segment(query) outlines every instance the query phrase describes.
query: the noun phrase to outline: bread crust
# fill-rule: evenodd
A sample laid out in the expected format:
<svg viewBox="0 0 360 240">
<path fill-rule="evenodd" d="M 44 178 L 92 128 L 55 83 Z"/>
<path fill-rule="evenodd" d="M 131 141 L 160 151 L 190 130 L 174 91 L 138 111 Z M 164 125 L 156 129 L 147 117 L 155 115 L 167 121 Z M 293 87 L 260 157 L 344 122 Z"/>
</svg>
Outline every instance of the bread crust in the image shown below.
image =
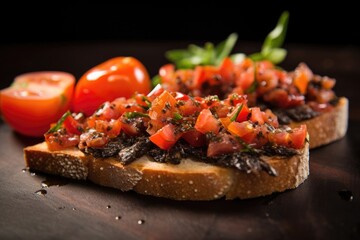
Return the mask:
<svg viewBox="0 0 360 240">
<path fill-rule="evenodd" d="M 159 163 L 150 161 L 148 156 L 144 156 L 125 166 L 113 158 L 99 159 L 84 155 L 81 151 L 75 148 L 58 151 L 49 151 L 45 142 L 33 146 L 25 147 L 24 152 L 24 157 L 27 165 L 30 169 L 70 178 L 88 180 L 100 185 L 127 191 L 131 190 L 143 194 L 179 200 L 212 200 L 221 198 L 232 199 L 238 198 L 243 199 L 268 195 L 275 192 L 280 192 L 298 187 L 309 176 L 309 146 L 308 142 L 299 154 L 288 159 L 279 157 L 263 157 L 277 172 L 278 176 L 271 176 L 263 171 L 252 173 L 241 172 L 235 169 L 216 166 L 184 158 L 179 165 Z"/>
<path fill-rule="evenodd" d="M 329 143 L 340 139 L 346 135 L 348 124 L 348 99 L 344 97 L 341 97 L 338 104 L 331 111 L 323 113 L 316 117 L 311 119 L 299 122 L 292 122 L 289 127 L 293 128 L 298 127 L 303 124 L 307 124 L 307 130 L 309 134 L 310 138 L 310 149 L 312 149 Z"/>
</svg>

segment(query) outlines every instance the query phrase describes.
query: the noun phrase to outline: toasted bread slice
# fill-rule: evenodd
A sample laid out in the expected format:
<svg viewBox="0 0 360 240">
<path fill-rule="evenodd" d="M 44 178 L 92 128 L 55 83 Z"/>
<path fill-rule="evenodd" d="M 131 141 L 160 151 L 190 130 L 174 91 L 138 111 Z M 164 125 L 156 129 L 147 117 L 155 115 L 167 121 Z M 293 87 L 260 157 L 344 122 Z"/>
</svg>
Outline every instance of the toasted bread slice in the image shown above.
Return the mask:
<svg viewBox="0 0 360 240">
<path fill-rule="evenodd" d="M 310 136 L 310 149 L 312 149 L 332 142 L 340 139 L 345 136 L 347 130 L 348 124 L 348 99 L 344 97 L 341 97 L 337 105 L 331 111 L 323 113 L 316 117 L 311 119 L 299 122 L 292 122 L 289 127 L 293 128 L 298 127 L 303 124 L 307 124 L 307 130 Z"/>
<path fill-rule="evenodd" d="M 144 156 L 125 166 L 115 159 L 111 158 L 103 159 L 94 158 L 86 155 L 76 148 L 58 151 L 50 151 L 45 142 L 24 148 L 25 161 L 28 167 L 33 170 L 75 179 L 89 180 L 97 184 L 118 189 L 124 191 L 133 190 L 139 193 L 178 200 L 212 200 L 224 197 L 228 199 L 240 198 L 244 199 L 262 196 L 295 188 L 309 176 L 309 146 L 308 142 L 298 155 L 289 158 L 279 157 L 263 157 L 276 171 L 279 176 L 271 176 L 264 171 L 253 173 L 246 173 L 235 169 L 216 166 L 184 158 L 179 165 L 160 163 L 149 160 L 149 156 Z"/>
</svg>

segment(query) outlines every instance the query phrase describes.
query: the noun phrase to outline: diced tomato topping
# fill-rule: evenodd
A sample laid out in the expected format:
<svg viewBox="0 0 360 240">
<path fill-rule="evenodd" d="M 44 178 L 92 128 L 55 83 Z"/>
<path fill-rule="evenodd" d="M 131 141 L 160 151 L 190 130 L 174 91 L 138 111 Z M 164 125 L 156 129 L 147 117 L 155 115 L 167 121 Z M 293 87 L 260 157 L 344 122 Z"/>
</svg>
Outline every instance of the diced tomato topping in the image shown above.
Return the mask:
<svg viewBox="0 0 360 240">
<path fill-rule="evenodd" d="M 154 87 L 152 91 L 146 96 L 152 101 L 157 97 L 161 95 L 165 90 L 159 83 L 158 85 Z"/>
<path fill-rule="evenodd" d="M 233 79 L 235 74 L 234 73 L 234 65 L 232 61 L 229 57 L 226 57 L 222 62 L 219 68 L 219 73 L 222 78 L 225 82 L 231 82 Z"/>
<path fill-rule="evenodd" d="M 77 121 L 76 121 L 72 115 L 70 115 L 66 117 L 63 124 L 66 129 L 68 133 L 73 134 L 75 134 L 80 135 L 83 130 L 83 126 Z"/>
<path fill-rule="evenodd" d="M 246 104 L 239 104 L 231 113 L 229 116 L 232 121 L 243 122 L 248 120 L 250 116 L 250 111 Z"/>
<path fill-rule="evenodd" d="M 298 89 L 301 94 L 305 94 L 307 90 L 308 84 L 312 78 L 313 76 L 313 74 L 311 70 L 304 64 L 300 64 L 296 69 L 295 71 L 294 84 Z"/>
<path fill-rule="evenodd" d="M 254 132 L 254 128 L 252 124 L 248 121 L 245 121 L 241 122 L 231 122 L 228 126 L 228 131 L 234 135 L 236 136 L 243 137 L 246 135 Z"/>
<path fill-rule="evenodd" d="M 149 137 L 150 140 L 160 148 L 164 150 L 167 150 L 171 148 L 177 141 L 181 136 L 181 134 L 175 134 L 175 126 L 171 124 L 167 124 L 162 128 L 156 132 L 156 133 Z"/>
<path fill-rule="evenodd" d="M 242 148 L 241 144 L 231 135 L 227 134 L 221 134 L 217 137 L 217 141 L 210 141 L 209 146 L 208 144 L 207 155 L 209 157 L 211 157 L 223 154 L 232 153 L 241 150 Z"/>
<path fill-rule="evenodd" d="M 235 80 L 236 85 L 242 89 L 244 91 L 246 91 L 253 83 L 255 79 L 255 67 L 253 61 L 249 59 L 246 59 L 236 66 L 235 64 L 235 72 L 236 82 Z"/>
<path fill-rule="evenodd" d="M 163 93 L 152 102 L 152 106 L 149 110 L 149 115 L 152 120 L 156 120 L 165 121 L 167 117 L 168 118 L 173 118 L 174 111 L 176 103 L 175 99 L 168 91 L 164 91 Z"/>
<path fill-rule="evenodd" d="M 200 147 L 205 145 L 206 143 L 206 138 L 204 134 L 194 129 L 195 130 L 186 131 L 188 132 L 183 133 L 182 138 L 192 146 L 195 147 Z"/>
<path fill-rule="evenodd" d="M 200 113 L 196 121 L 195 125 L 195 129 L 200 132 L 204 134 L 211 132 L 216 134 L 219 132 L 220 128 L 219 122 L 213 115 L 209 109 L 203 109 Z"/>
<path fill-rule="evenodd" d="M 77 146 L 79 143 L 79 135 L 64 133 L 66 134 L 62 134 L 58 132 L 57 133 L 51 134 L 45 134 L 45 140 L 50 151 L 60 150 L 66 148 L 73 147 Z"/>
<path fill-rule="evenodd" d="M 252 109 L 251 107 L 251 115 L 250 119 L 253 123 L 257 123 L 258 124 L 263 125 L 265 121 L 264 122 L 265 114 L 260 110 L 261 109 L 257 107 L 253 107 Z"/>
<path fill-rule="evenodd" d="M 307 128 L 306 125 L 300 125 L 300 127 L 298 128 L 294 128 L 290 134 L 290 146 L 296 149 L 300 149 L 304 146 L 306 139 L 307 132 Z"/>
</svg>

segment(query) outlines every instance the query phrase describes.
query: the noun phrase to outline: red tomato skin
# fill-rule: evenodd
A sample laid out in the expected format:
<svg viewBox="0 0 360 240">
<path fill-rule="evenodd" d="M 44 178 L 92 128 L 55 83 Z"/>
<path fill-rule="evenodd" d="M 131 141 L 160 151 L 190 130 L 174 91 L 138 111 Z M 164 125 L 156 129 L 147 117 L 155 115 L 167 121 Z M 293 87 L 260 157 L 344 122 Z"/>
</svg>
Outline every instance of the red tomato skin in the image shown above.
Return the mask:
<svg viewBox="0 0 360 240">
<path fill-rule="evenodd" d="M 57 122 L 60 117 L 70 108 L 70 103 L 74 88 L 75 82 L 75 78 L 72 74 L 64 72 L 48 71 L 41 72 L 31 72 L 17 76 L 10 87 L 1 90 L 0 97 L 0 107 L 2 116 L 12 129 L 23 135 L 34 137 L 42 137 L 49 129 L 51 124 Z"/>
<path fill-rule="evenodd" d="M 218 133 L 220 129 L 220 125 L 218 120 L 214 117 L 209 109 L 203 109 L 200 113 L 196 121 L 195 125 L 195 129 L 200 132 L 204 134 L 211 132 L 216 134 Z"/>
<path fill-rule="evenodd" d="M 176 135 L 175 132 L 175 126 L 171 125 L 173 124 L 169 124 L 167 125 L 166 125 L 162 128 L 156 132 L 156 133 L 149 137 L 150 141 L 151 141 L 155 144 L 160 148 L 164 150 L 167 150 L 171 148 L 177 141 L 181 136 L 182 135 Z"/>
<path fill-rule="evenodd" d="M 147 70 L 141 62 L 135 58 L 131 57 L 117 57 L 108 60 L 90 69 L 81 77 L 76 86 L 72 106 L 72 110 L 75 112 L 83 112 L 86 116 L 90 116 L 103 102 L 112 101 L 119 97 L 129 98 L 136 93 L 147 94 L 150 92 L 151 84 L 150 78 Z"/>
</svg>

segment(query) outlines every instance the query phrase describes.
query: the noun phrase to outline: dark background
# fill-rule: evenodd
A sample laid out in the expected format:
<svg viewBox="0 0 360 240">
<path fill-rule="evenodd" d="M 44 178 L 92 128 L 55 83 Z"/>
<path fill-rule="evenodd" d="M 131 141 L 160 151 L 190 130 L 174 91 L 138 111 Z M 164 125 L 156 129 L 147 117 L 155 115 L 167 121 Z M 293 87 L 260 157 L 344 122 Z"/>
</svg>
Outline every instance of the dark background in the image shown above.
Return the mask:
<svg viewBox="0 0 360 240">
<path fill-rule="evenodd" d="M 43 4 L 39 5 L 2 7 L 0 17 L 1 35 L 0 42 L 4 44 L 19 43 L 32 43 L 117 40 L 123 41 L 134 40 L 164 40 L 221 41 L 231 33 L 236 31 L 239 35 L 239 41 L 262 41 L 266 35 L 275 25 L 282 11 L 286 10 L 290 12 L 289 30 L 286 42 L 291 43 L 331 44 L 340 45 L 359 45 L 358 28 L 358 14 L 355 7 L 345 1 L 333 1 L 337 3 L 325 3 L 301 1 L 275 1 L 264 3 L 260 1 L 238 1 L 234 7 L 235 1 L 209 1 L 198 5 L 181 1 L 167 2 L 168 8 L 163 8 L 164 4 L 157 6 L 153 4 L 93 4 L 85 3 L 69 4 L 65 6 L 48 6 Z"/>
<path fill-rule="evenodd" d="M 315 51 L 321 48 L 351 48 L 350 52 L 359 49 L 360 43 L 358 31 L 358 14 L 355 7 L 345 1 L 333 3 L 319 3 L 303 1 L 268 1 L 264 3 L 260 1 L 238 1 L 234 7 L 235 1 L 209 1 L 199 4 L 184 2 L 169 2 L 165 4 L 94 4 L 83 2 L 65 5 L 50 5 L 34 3 L 30 5 L 20 4 L 0 8 L 0 89 L 8 87 L 17 75 L 28 72 L 52 70 L 71 72 L 78 79 L 90 68 L 113 57 L 120 56 L 133 56 L 138 58 L 147 68 L 151 76 L 156 75 L 159 67 L 167 62 L 163 54 L 167 50 L 177 48 L 186 48 L 189 43 L 203 44 L 207 41 L 218 43 L 223 40 L 232 32 L 236 32 L 239 37 L 233 52 L 243 52 L 247 54 L 260 51 L 262 43 L 268 33 L 274 28 L 281 13 L 286 9 L 290 14 L 288 31 L 284 46 L 288 51 L 288 57 L 281 66 L 291 71 L 301 61 L 309 62 L 309 60 L 298 56 L 292 61 L 294 51 L 308 46 Z M 313 69 L 317 74 L 332 74 L 330 67 Z M 323 59 L 333 58 L 335 53 L 327 52 Z M 139 45 L 148 50 L 145 55 L 140 49 Z M 333 62 L 332 67 L 339 63 Z"/>
</svg>

